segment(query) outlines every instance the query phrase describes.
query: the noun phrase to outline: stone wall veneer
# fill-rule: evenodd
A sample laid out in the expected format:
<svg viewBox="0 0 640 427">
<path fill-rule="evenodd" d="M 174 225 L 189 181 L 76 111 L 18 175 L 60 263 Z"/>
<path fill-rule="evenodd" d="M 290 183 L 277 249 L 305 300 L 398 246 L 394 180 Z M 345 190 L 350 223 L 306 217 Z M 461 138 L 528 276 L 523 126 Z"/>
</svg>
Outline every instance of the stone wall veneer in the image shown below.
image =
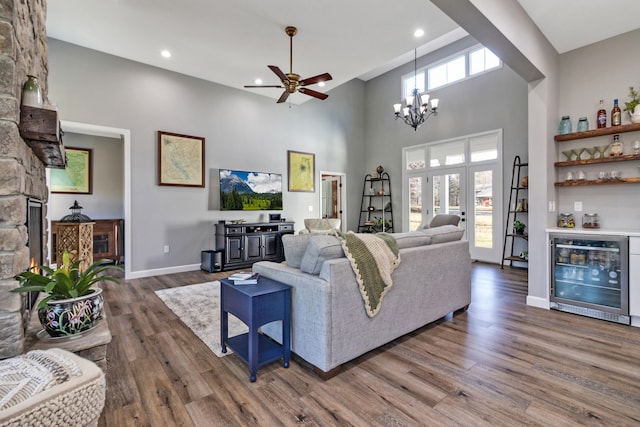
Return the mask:
<svg viewBox="0 0 640 427">
<path fill-rule="evenodd" d="M 27 198 L 35 198 L 46 203 L 48 194 L 46 184 L 45 167 L 19 135 L 21 88 L 29 74 L 37 77 L 43 89 L 43 95 L 47 93 L 48 62 L 46 31 L 46 0 L 0 0 L 0 358 L 12 357 L 24 351 L 23 300 L 21 295 L 8 292 L 18 286 L 13 276 L 29 267 L 29 251 L 27 245 L 27 232 L 25 224 L 27 217 Z"/>
</svg>

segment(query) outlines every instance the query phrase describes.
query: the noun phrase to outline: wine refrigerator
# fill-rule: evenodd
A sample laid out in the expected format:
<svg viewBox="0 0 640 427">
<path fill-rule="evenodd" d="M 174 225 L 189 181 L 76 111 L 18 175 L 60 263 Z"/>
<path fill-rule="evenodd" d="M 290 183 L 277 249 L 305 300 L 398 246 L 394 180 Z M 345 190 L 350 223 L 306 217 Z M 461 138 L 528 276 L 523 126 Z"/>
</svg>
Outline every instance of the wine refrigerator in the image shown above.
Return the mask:
<svg viewBox="0 0 640 427">
<path fill-rule="evenodd" d="M 628 296 L 629 295 L 628 236 L 613 236 L 578 234 L 550 234 L 551 256 L 550 307 L 553 309 L 625 324 L 630 324 Z"/>
</svg>

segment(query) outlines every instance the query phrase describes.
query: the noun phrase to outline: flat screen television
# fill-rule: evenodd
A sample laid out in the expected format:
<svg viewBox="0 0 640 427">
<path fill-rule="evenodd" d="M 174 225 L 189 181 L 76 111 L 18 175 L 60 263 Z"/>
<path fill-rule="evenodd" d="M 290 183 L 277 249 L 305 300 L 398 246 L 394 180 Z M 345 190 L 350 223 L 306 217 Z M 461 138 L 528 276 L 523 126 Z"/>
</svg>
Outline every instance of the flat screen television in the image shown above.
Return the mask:
<svg viewBox="0 0 640 427">
<path fill-rule="evenodd" d="M 220 195 L 220 210 L 283 210 L 282 197 L 282 175 L 273 173 L 252 172 L 224 169 L 219 169 Z"/>
</svg>

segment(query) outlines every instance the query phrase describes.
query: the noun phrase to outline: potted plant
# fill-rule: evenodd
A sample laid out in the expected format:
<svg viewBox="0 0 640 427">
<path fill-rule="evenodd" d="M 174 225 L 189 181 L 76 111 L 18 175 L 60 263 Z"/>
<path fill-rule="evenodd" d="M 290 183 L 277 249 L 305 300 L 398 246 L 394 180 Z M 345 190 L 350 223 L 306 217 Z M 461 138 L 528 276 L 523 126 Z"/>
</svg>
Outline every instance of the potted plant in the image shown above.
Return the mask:
<svg viewBox="0 0 640 427">
<path fill-rule="evenodd" d="M 640 123 L 640 108 L 637 106 L 640 105 L 640 95 L 637 90 L 635 90 L 633 86 L 629 86 L 629 96 L 630 100 L 629 102 L 625 102 L 625 106 L 624 111 L 628 111 L 630 116 L 633 123 Z"/>
<path fill-rule="evenodd" d="M 513 222 L 513 227 L 515 234 L 522 235 L 523 235 L 525 230 L 526 226 L 525 224 L 518 220 L 517 220 Z"/>
<path fill-rule="evenodd" d="M 48 334 L 54 337 L 73 335 L 90 329 L 96 326 L 102 317 L 102 313 L 104 301 L 101 289 L 92 287 L 97 283 L 103 281 L 119 282 L 118 278 L 104 274 L 108 269 L 114 269 L 122 271 L 122 267 L 111 265 L 108 260 L 96 261 L 84 270 L 80 270 L 81 260 L 71 261 L 69 252 L 65 251 L 62 257 L 62 263 L 56 269 L 46 266 L 34 266 L 14 277 L 19 283 L 20 287 L 10 290 L 17 293 L 36 292 L 42 292 L 46 295 L 39 303 L 37 307 L 39 320 Z"/>
</svg>

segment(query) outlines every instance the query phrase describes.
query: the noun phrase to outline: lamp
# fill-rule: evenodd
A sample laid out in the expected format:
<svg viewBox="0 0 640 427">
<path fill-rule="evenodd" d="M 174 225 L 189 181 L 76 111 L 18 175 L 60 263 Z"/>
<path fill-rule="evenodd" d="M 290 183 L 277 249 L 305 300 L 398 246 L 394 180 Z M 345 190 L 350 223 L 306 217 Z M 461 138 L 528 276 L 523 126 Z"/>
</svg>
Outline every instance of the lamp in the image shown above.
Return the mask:
<svg viewBox="0 0 640 427">
<path fill-rule="evenodd" d="M 439 103 L 439 99 L 430 99 L 430 95 L 426 93 L 420 94 L 418 87 L 413 89 L 412 93 L 405 101 L 406 104 L 403 108 L 401 103 L 394 104 L 395 119 L 402 118 L 406 124 L 414 128 L 414 131 L 432 115 L 437 115 L 437 111 Z M 417 49 L 414 49 L 414 82 L 417 86 Z"/>
<path fill-rule="evenodd" d="M 61 218 L 60 222 L 92 222 L 91 218 L 86 215 L 82 214 L 81 211 L 83 207 L 79 205 L 76 199 L 73 205 L 69 208 L 72 212 L 72 214 L 67 215 Z"/>
</svg>

